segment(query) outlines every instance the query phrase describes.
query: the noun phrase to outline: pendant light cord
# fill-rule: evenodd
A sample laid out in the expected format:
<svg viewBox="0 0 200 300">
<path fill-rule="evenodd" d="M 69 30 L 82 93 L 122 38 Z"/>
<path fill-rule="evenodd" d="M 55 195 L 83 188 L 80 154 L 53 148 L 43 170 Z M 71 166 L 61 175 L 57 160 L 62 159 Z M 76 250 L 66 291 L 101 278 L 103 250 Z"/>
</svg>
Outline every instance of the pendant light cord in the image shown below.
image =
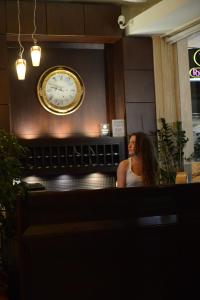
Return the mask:
<svg viewBox="0 0 200 300">
<path fill-rule="evenodd" d="M 34 29 L 32 34 L 32 38 L 34 42 L 34 44 L 37 44 L 37 40 L 34 36 L 36 32 L 37 27 L 36 26 L 36 19 L 35 21 L 36 17 L 36 0 L 34 0 L 34 6 L 33 19 Z"/>
<path fill-rule="evenodd" d="M 17 0 L 18 16 L 18 38 L 19 48 L 20 46 L 19 51 L 19 56 L 22 60 L 22 56 L 24 51 L 24 47 L 22 46 L 20 37 L 21 31 L 20 16 L 20 7 L 19 0 Z"/>
</svg>

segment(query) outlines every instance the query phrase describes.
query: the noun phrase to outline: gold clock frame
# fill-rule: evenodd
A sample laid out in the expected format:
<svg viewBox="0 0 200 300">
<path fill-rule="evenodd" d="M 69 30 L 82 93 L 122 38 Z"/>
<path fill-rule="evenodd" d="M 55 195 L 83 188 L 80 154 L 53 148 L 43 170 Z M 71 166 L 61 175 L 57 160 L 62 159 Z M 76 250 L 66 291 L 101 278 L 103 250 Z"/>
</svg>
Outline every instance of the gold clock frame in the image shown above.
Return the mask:
<svg viewBox="0 0 200 300">
<path fill-rule="evenodd" d="M 66 66 L 64 66 L 58 65 L 60 66 L 55 66 L 48 69 L 44 72 L 43 72 L 38 81 L 37 88 L 37 92 L 38 98 L 40 102 L 44 109 L 45 109 L 49 112 L 58 115 L 65 115 L 70 114 L 76 111 L 81 105 L 83 101 L 85 94 L 85 87 L 82 79 L 78 73 L 74 70 L 73 69 Z M 65 106 L 61 107 L 59 107 L 51 103 L 48 99 L 46 92 L 46 86 L 48 81 L 51 77 L 55 75 L 56 74 L 64 74 L 72 78 L 74 81 L 76 85 L 77 89 L 77 93 L 75 97 L 71 103 Z"/>
</svg>

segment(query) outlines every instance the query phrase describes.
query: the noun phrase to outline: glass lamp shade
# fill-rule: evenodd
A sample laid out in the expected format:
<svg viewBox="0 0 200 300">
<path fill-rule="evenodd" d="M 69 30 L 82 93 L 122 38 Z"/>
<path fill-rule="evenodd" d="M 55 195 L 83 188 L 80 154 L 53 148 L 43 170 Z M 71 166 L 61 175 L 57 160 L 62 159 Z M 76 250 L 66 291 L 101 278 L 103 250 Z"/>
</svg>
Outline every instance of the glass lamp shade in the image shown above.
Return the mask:
<svg viewBox="0 0 200 300">
<path fill-rule="evenodd" d="M 15 65 L 16 63 L 16 68 L 18 79 L 19 80 L 23 80 L 25 79 L 26 69 L 26 60 L 25 60 L 21 58 L 19 59 L 17 59 Z"/>
<path fill-rule="evenodd" d="M 38 66 L 40 65 L 41 51 L 41 47 L 36 45 L 35 45 L 33 46 L 32 46 L 30 50 L 31 52 L 32 65 L 34 66 Z"/>
</svg>

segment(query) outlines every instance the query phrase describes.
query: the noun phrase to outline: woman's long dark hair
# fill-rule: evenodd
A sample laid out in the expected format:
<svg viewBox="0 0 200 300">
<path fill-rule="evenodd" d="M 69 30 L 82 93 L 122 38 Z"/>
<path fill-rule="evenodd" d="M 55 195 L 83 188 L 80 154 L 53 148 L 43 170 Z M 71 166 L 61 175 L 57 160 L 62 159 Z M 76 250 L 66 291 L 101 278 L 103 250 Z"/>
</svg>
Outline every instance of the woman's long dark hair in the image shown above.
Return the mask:
<svg viewBox="0 0 200 300">
<path fill-rule="evenodd" d="M 154 185 L 158 183 L 159 181 L 159 166 L 157 157 L 154 146 L 148 135 L 142 132 L 135 132 L 130 135 L 130 137 L 132 136 L 136 136 L 135 154 L 141 157 L 142 159 L 143 173 L 142 178 L 143 176 L 143 183 L 146 185 Z"/>
</svg>

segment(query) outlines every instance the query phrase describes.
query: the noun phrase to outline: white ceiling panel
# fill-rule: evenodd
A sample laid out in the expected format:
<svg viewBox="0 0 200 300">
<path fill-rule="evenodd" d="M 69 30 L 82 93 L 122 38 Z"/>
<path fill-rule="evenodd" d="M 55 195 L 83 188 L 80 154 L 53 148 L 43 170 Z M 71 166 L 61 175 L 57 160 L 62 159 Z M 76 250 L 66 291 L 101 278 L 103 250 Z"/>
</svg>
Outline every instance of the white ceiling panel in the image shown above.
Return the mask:
<svg viewBox="0 0 200 300">
<path fill-rule="evenodd" d="M 127 35 L 157 35 L 166 34 L 176 30 L 176 29 L 184 26 L 191 22 L 200 18 L 200 0 L 163 0 L 146 10 L 132 19 L 129 26 L 127 27 L 126 32 Z"/>
</svg>

